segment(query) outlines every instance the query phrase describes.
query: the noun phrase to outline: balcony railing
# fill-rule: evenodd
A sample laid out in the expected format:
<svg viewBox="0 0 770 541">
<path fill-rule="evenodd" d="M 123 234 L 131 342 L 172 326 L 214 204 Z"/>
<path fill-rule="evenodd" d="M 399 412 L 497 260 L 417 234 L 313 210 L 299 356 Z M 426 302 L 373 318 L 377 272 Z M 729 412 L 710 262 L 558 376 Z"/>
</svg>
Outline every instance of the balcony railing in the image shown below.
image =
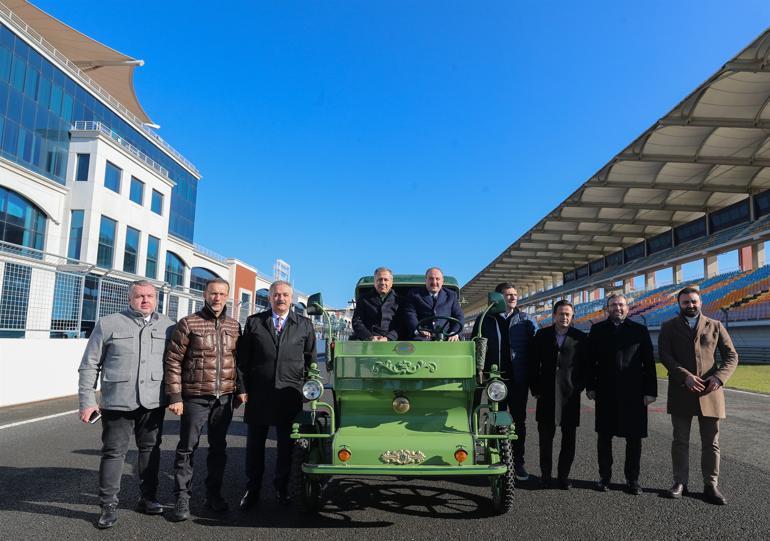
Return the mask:
<svg viewBox="0 0 770 541">
<path fill-rule="evenodd" d="M 60 62 L 77 79 L 90 88 L 121 113 L 146 135 L 197 176 L 201 176 L 199 170 L 188 160 L 172 147 L 140 119 L 130 111 L 100 85 L 85 73 L 41 35 L 27 24 L 4 4 L 0 2 L 0 15 L 4 16 L 15 28 L 27 38 L 35 43 Z"/>
<path fill-rule="evenodd" d="M 167 169 L 163 167 L 137 148 L 124 139 L 118 134 L 102 123 L 97 121 L 76 121 L 71 129 L 74 131 L 94 131 L 102 133 L 119 144 L 129 152 L 133 156 L 148 166 L 160 175 L 170 180 L 169 173 Z"/>
</svg>

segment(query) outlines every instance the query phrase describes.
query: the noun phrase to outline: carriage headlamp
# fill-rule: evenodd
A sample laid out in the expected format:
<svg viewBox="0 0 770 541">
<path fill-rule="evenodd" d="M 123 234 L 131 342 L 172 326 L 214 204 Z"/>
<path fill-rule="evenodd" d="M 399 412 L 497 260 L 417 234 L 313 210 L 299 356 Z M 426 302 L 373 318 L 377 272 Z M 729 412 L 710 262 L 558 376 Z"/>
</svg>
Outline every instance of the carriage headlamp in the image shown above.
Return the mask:
<svg viewBox="0 0 770 541">
<path fill-rule="evenodd" d="M 318 399 L 321 395 L 323 390 L 321 383 L 317 380 L 313 379 L 308 379 L 304 384 L 302 390 L 303 397 L 307 400 L 314 400 Z"/>
<path fill-rule="evenodd" d="M 507 387 L 502 381 L 496 380 L 489 383 L 486 388 L 486 392 L 489 399 L 495 402 L 499 402 L 505 399 L 507 395 Z"/>
</svg>

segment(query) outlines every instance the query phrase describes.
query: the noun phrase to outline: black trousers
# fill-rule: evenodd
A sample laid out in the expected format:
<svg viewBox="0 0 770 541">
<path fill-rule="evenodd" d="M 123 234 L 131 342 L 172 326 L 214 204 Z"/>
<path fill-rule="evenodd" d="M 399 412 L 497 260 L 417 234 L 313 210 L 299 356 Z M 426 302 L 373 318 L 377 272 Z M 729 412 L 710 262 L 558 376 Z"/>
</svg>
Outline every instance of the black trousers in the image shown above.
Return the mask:
<svg viewBox="0 0 770 541">
<path fill-rule="evenodd" d="M 558 478 L 564 480 L 568 479 L 575 455 L 576 437 L 576 426 L 571 426 L 561 426 L 561 443 L 557 469 Z M 551 478 L 552 472 L 553 441 L 557 426 L 543 423 L 538 423 L 539 445 L 539 452 L 541 473 L 543 478 Z"/>
<path fill-rule="evenodd" d="M 626 442 L 624 471 L 627 482 L 634 482 L 638 481 L 640 470 L 640 463 L 642 446 L 642 442 L 641 438 L 625 438 Z M 613 455 L 612 448 L 612 435 L 599 432 L 598 435 L 597 444 L 599 471 L 602 480 L 609 481 L 612 476 Z"/>
<path fill-rule="evenodd" d="M 270 425 L 248 424 L 245 469 L 247 480 L 247 488 L 258 493 L 261 488 L 265 467 L 265 447 Z M 287 492 L 291 466 L 292 442 L 290 437 L 292 422 L 276 425 L 277 441 L 277 460 L 273 482 L 277 491 L 283 493 Z"/>
<path fill-rule="evenodd" d="M 158 476 L 164 414 L 165 408 L 146 409 L 141 408 L 131 411 L 102 410 L 102 454 L 99 471 L 99 495 L 101 504 L 117 503 L 125 457 L 129 446 L 132 431 L 138 450 L 138 472 L 140 493 L 144 498 L 155 499 L 158 485 Z"/>
<path fill-rule="evenodd" d="M 524 457 L 526 434 L 526 418 L 528 394 L 529 390 L 527 384 L 510 383 L 508 386 L 509 393 L 507 397 L 508 408 L 513 420 L 516 434 L 518 439 L 512 442 L 512 446 L 514 465 L 524 465 Z"/>
<path fill-rule="evenodd" d="M 204 426 L 208 426 L 208 439 L 209 447 L 207 459 L 207 476 L 205 482 L 207 495 L 219 495 L 226 465 L 226 436 L 233 414 L 232 393 L 220 397 L 208 396 L 185 398 L 183 402 L 184 407 L 180 422 L 180 440 L 177 446 L 174 467 L 175 486 L 174 493 L 177 497 L 190 497 L 193 474 L 193 460 Z"/>
</svg>

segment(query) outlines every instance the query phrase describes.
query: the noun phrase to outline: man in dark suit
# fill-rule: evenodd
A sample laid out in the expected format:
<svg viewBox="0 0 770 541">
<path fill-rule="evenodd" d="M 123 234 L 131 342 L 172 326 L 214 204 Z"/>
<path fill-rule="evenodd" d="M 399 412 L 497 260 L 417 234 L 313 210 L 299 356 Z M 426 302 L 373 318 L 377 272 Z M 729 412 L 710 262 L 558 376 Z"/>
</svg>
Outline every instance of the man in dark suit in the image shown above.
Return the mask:
<svg viewBox="0 0 770 541">
<path fill-rule="evenodd" d="M 418 322 L 423 319 L 434 316 L 452 317 L 460 321 L 460 328 L 458 329 L 456 324 L 447 324 L 447 331 L 461 330 L 464 322 L 464 314 L 459 304 L 458 295 L 453 291 L 443 288 L 444 277 L 442 271 L 435 266 L 427 270 L 425 274 L 425 287 L 415 288 L 410 291 L 406 300 L 405 313 L 407 331 L 409 338 L 413 336 L 420 340 L 430 340 L 432 335 L 428 332 L 417 330 Z M 450 342 L 459 340 L 459 334 L 449 338 Z M 438 326 L 443 326 L 447 321 L 437 321 Z"/>
<path fill-rule="evenodd" d="M 481 335 L 487 339 L 487 350 L 485 358 L 484 372 L 489 371 L 492 365 L 497 365 L 508 387 L 507 405 L 514 422 L 517 439 L 512 442 L 514 473 L 517 481 L 526 481 L 530 478 L 525 466 L 526 419 L 529 388 L 528 380 L 530 347 L 537 328 L 532 319 L 524 312 L 518 308 L 518 291 L 512 282 L 502 282 L 494 289 L 504 297 L 506 304 L 506 312 L 493 315 L 488 314 L 481 320 L 477 318 L 471 335 L 477 336 L 480 325 Z M 479 404 L 484 389 L 477 390 L 474 404 Z"/>
<path fill-rule="evenodd" d="M 597 483 L 597 489 L 601 491 L 608 490 L 612 472 L 612 437 L 617 436 L 626 438 L 625 473 L 628 492 L 635 495 L 643 493 L 638 481 L 640 470 L 642 439 L 648 435 L 647 408 L 657 397 L 657 383 L 651 338 L 645 326 L 627 319 L 628 305 L 625 296 L 621 294 L 612 294 L 607 299 L 608 319 L 593 325 L 589 334 L 590 375 L 587 387 L 587 398 L 596 401 L 596 419 L 597 445 L 600 479 Z"/>
<path fill-rule="evenodd" d="M 250 316 L 247 320 L 243 334 L 238 343 L 238 367 L 246 394 L 246 407 L 244 419 L 248 427 L 246 454 L 247 489 L 241 501 L 241 510 L 246 511 L 258 502 L 264 469 L 265 444 L 270 426 L 275 426 L 277 435 L 277 462 L 274 480 L 279 502 L 283 505 L 289 504 L 288 486 L 292 448 L 290 436 L 292 421 L 302 409 L 303 399 L 301 392 L 306 370 L 316 360 L 316 341 L 314 329 L 310 320 L 291 311 L 292 287 L 288 282 L 278 280 L 269 287 L 269 302 L 272 309 Z"/>
<path fill-rule="evenodd" d="M 536 418 L 538 424 L 541 476 L 541 485 L 544 489 L 550 486 L 552 478 L 552 448 L 556 427 L 561 426 L 561 443 L 557 471 L 559 488 L 566 490 L 570 489 L 569 474 L 575 455 L 576 429 L 579 425 L 580 409 L 580 398 L 586 366 L 587 335 L 571 326 L 574 310 L 573 306 L 568 300 L 559 300 L 553 307 L 553 325 L 540 329 L 535 335 L 530 351 L 530 369 L 529 382 L 532 395 L 537 399 Z"/>
<path fill-rule="evenodd" d="M 391 270 L 382 266 L 374 271 L 374 290 L 363 294 L 357 299 L 352 321 L 353 333 L 350 340 L 375 341 L 398 340 L 398 333 L 395 323 L 395 316 L 398 309 L 399 300 L 396 294 L 392 289 L 393 283 L 393 275 Z"/>
</svg>

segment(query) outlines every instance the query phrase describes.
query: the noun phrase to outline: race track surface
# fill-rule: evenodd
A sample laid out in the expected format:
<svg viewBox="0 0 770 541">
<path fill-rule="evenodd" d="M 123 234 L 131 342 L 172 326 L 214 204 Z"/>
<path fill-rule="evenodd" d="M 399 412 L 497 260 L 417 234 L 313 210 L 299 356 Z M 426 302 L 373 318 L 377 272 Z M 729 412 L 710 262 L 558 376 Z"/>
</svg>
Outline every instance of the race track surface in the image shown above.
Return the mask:
<svg viewBox="0 0 770 541">
<path fill-rule="evenodd" d="M 205 510 L 202 503 L 206 440 L 197 453 L 191 521 L 175 524 L 161 516 L 147 517 L 132 510 L 138 493 L 134 469 L 136 451 L 130 451 L 124 473 L 118 524 L 110 531 L 98 531 L 93 525 L 97 515 L 97 474 L 101 427 L 81 424 L 74 413 L 37 422 L 0 429 L 0 539 L 308 539 L 470 539 L 770 539 L 770 396 L 728 391 L 728 419 L 721 425 L 722 467 L 720 486 L 728 499 L 728 506 L 718 507 L 701 501 L 700 456 L 696 422 L 693 427 L 691 450 L 691 496 L 675 502 L 660 496 L 671 485 L 670 422 L 665 412 L 665 380 L 658 381 L 661 398 L 650 409 L 650 437 L 644 441 L 641 482 L 645 492 L 639 497 L 622 492 L 623 441 L 615 440 L 615 484 L 608 494 L 592 490 L 597 474 L 592 402 L 585 400 L 570 491 L 540 489 L 536 478 L 518 485 L 516 509 L 508 515 L 492 515 L 489 488 L 484 480 L 409 480 L 394 478 L 339 478 L 329 483 L 324 508 L 317 516 L 302 516 L 294 508 L 278 506 L 271 485 L 264 487 L 260 506 L 245 515 L 236 508 L 244 486 L 245 428 L 238 413 L 229 433 L 229 457 L 224 494 L 232 509 L 221 517 Z M 174 415 L 167 413 L 163 446 L 159 500 L 169 506 L 173 504 L 171 471 L 179 424 Z M 76 399 L 63 399 L 35 405 L 0 410 L 0 426 L 75 409 Z M 531 474 L 538 474 L 536 424 L 531 413 L 528 420 L 527 466 Z M 268 475 L 270 479 L 275 441 L 268 441 Z"/>
</svg>

